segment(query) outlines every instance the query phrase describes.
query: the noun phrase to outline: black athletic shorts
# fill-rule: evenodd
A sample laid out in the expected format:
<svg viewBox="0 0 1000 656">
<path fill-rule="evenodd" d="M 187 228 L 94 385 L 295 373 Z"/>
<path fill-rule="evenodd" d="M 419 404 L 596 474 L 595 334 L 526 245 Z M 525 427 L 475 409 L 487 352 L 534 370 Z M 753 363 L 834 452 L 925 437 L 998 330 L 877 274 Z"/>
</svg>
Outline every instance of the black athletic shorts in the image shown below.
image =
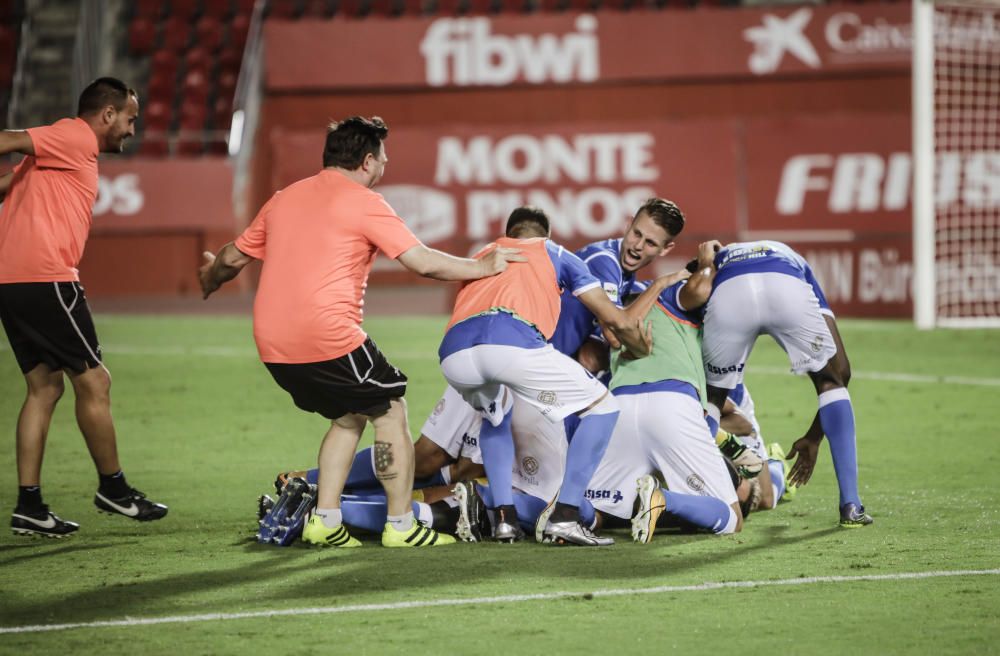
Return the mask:
<svg viewBox="0 0 1000 656">
<path fill-rule="evenodd" d="M 371 338 L 366 338 L 365 342 L 352 352 L 336 359 L 314 363 L 294 364 L 264 363 L 277 383 L 290 394 L 298 407 L 309 412 L 314 412 L 332 420 L 351 413 L 373 416 L 380 415 L 389 409 L 391 400 L 405 396 L 407 377 L 388 362 Z"/>
<path fill-rule="evenodd" d="M 28 373 L 40 364 L 45 364 L 53 370 L 66 370 L 78 374 L 101 364 L 101 350 L 83 288 L 78 282 L 0 283 L 0 318 L 17 361 L 23 373 Z"/>
</svg>

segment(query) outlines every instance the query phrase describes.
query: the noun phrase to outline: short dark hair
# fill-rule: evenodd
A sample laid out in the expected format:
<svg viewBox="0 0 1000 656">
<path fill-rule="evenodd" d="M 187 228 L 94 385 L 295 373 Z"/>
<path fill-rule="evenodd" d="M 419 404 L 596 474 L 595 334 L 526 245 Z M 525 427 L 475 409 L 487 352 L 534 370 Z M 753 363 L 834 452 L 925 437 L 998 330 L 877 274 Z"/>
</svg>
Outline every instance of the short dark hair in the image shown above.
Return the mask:
<svg viewBox="0 0 1000 656">
<path fill-rule="evenodd" d="M 348 170 L 355 170 L 361 166 L 367 154 L 371 154 L 377 158 L 380 153 L 381 144 L 388 136 L 388 127 L 379 116 L 368 118 L 353 116 L 339 122 L 334 122 L 329 125 L 323 155 L 323 167 L 334 166 Z"/>
<path fill-rule="evenodd" d="M 656 197 L 646 200 L 636 213 L 635 218 L 644 212 L 658 225 L 668 233 L 668 239 L 673 241 L 682 231 L 685 224 L 685 216 L 678 206 L 674 202 Z"/>
<path fill-rule="evenodd" d="M 512 211 L 508 219 L 505 231 L 506 236 L 512 238 L 518 238 L 525 233 L 536 233 L 540 231 L 542 235 L 548 237 L 550 230 L 550 222 L 544 211 L 539 208 L 531 206 L 521 206 Z"/>
<path fill-rule="evenodd" d="M 82 117 L 99 112 L 109 105 L 120 111 L 125 107 L 129 97 L 137 97 L 136 91 L 128 86 L 120 79 L 109 77 L 101 77 L 90 83 L 82 92 L 79 98 L 77 115 Z"/>
</svg>

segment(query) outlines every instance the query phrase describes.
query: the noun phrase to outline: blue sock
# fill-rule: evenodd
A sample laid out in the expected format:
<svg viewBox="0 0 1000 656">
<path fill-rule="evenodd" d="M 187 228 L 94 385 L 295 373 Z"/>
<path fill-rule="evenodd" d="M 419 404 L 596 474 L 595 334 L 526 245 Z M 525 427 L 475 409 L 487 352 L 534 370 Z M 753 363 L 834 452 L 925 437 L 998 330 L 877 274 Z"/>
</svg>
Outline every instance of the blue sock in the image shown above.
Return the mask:
<svg viewBox="0 0 1000 656">
<path fill-rule="evenodd" d="M 306 479 L 307 483 L 314 485 L 318 485 L 319 479 L 319 469 L 317 468 L 307 470 L 306 475 Z"/>
<path fill-rule="evenodd" d="M 783 495 L 786 488 L 784 468 L 784 463 L 779 460 L 768 460 L 768 466 L 774 494 L 774 501 L 775 506 Z"/>
<path fill-rule="evenodd" d="M 849 503 L 861 504 L 858 488 L 857 457 L 854 413 L 847 388 L 836 388 L 819 395 L 819 413 L 821 425 L 830 445 L 832 459 L 840 491 L 840 506 Z"/>
<path fill-rule="evenodd" d="M 596 517 L 596 512 L 590 501 L 586 499 L 584 499 L 580 506 L 580 523 L 588 528 L 593 528 Z"/>
<path fill-rule="evenodd" d="M 522 492 L 514 492 L 514 504 L 516 509 L 519 522 L 523 530 L 532 535 L 534 534 L 535 526 L 538 518 L 547 505 L 547 501 L 534 496 L 526 494 Z"/>
<path fill-rule="evenodd" d="M 491 487 L 477 482 L 473 482 L 477 490 L 485 505 L 489 508 L 495 508 Z"/>
<path fill-rule="evenodd" d="M 387 521 L 387 503 L 385 499 L 377 500 L 356 500 L 348 498 L 341 498 L 341 509 L 344 523 L 356 527 L 381 534 Z M 420 513 L 417 503 L 411 503 L 415 518 Z"/>
<path fill-rule="evenodd" d="M 722 532 L 730 522 L 732 510 L 726 503 L 714 497 L 684 494 L 662 489 L 666 502 L 666 513 L 683 520 L 688 523 L 708 530 L 714 533 Z"/>
<path fill-rule="evenodd" d="M 490 486 L 493 504 L 487 504 L 491 508 L 513 504 L 512 481 L 512 471 L 515 457 L 513 440 L 511 432 L 511 421 L 512 413 L 508 411 L 500 425 L 495 427 L 487 419 L 483 419 L 479 437 L 483 463 Z"/>
<path fill-rule="evenodd" d="M 567 451 L 565 474 L 558 498 L 560 503 L 578 507 L 582 504 L 584 493 L 606 450 L 619 414 L 617 410 L 613 412 L 600 414 L 590 414 L 582 417 Z"/>
</svg>

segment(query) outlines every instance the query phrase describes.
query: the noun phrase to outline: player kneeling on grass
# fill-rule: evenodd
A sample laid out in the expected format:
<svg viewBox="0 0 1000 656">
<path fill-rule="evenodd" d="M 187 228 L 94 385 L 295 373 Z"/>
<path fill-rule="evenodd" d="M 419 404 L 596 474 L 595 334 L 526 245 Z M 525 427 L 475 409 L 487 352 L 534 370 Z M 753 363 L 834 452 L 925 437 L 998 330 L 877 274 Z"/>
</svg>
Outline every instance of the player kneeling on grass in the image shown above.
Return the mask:
<svg viewBox="0 0 1000 656">
<path fill-rule="evenodd" d="M 496 277 L 465 284 L 456 298 L 455 309 L 439 350 L 443 375 L 471 405 L 484 414 L 479 439 L 497 518 L 493 526 L 493 538 L 514 542 L 524 537 L 513 501 L 512 478 L 514 447 L 511 431 L 511 409 L 514 396 L 536 406 L 551 422 L 560 422 L 568 415 L 577 413 L 582 417 L 573 441 L 569 445 L 563 482 L 551 516 L 543 532 L 551 543 L 596 546 L 613 544 L 613 539 L 598 537 L 580 523 L 579 510 L 587 483 L 605 450 L 618 415 L 617 403 L 600 383 L 584 371 L 580 365 L 548 344 L 559 317 L 561 288 L 569 289 L 639 357 L 649 352 L 648 336 L 608 299 L 599 282 L 577 256 L 547 239 L 550 232 L 548 218 L 538 208 L 520 207 L 509 216 L 505 236 L 482 251 L 481 257 L 502 246 L 520 250 L 527 262 L 514 264 Z"/>
</svg>

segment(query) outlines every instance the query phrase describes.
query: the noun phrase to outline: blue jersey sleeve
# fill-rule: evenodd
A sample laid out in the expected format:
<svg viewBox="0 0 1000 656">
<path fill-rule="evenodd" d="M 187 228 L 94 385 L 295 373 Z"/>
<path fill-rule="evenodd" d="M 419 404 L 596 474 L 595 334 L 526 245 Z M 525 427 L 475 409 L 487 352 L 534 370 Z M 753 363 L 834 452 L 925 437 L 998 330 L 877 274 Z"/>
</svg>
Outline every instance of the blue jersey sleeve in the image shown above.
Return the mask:
<svg viewBox="0 0 1000 656">
<path fill-rule="evenodd" d="M 600 251 L 587 256 L 584 261 L 590 272 L 600 283 L 602 288 L 612 302 L 621 307 L 622 270 L 616 256 L 607 251 Z"/>
<path fill-rule="evenodd" d="M 666 288 L 660 295 L 658 299 L 659 304 L 676 320 L 687 322 L 695 325 L 700 326 L 702 322 L 702 312 L 698 309 L 691 311 L 683 309 L 679 300 L 679 295 L 682 288 L 687 284 L 687 280 L 682 280 Z"/>
<path fill-rule="evenodd" d="M 552 241 L 546 241 L 547 250 L 556 272 L 557 281 L 561 288 L 569 290 L 575 297 L 593 288 L 601 287 L 601 283 L 590 271 L 587 266 L 578 256 Z"/>
</svg>

